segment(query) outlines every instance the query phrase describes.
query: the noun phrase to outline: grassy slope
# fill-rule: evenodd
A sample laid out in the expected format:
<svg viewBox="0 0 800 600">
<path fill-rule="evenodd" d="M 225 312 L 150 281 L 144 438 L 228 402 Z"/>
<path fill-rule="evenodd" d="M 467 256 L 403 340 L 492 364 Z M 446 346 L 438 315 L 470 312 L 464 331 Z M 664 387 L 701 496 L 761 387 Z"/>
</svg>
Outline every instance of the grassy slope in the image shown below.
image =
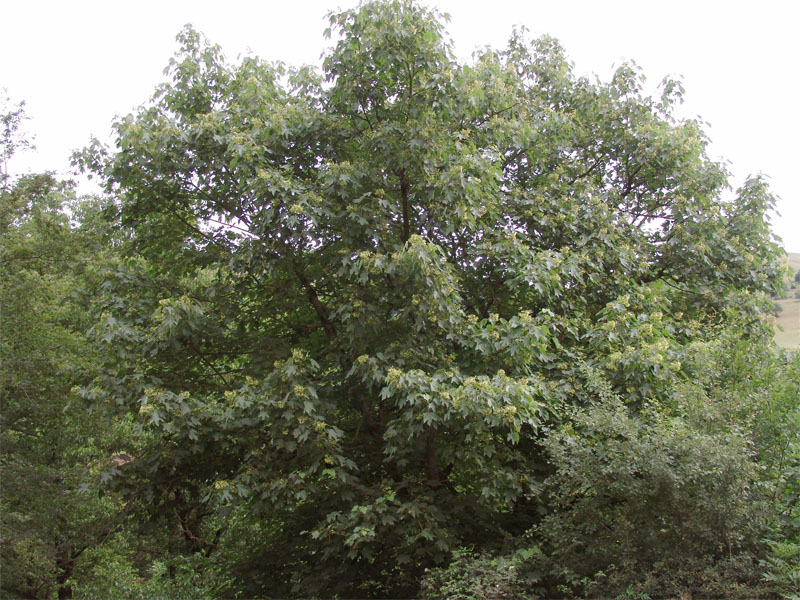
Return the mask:
<svg viewBox="0 0 800 600">
<path fill-rule="evenodd" d="M 789 291 L 789 298 L 778 301 L 783 309 L 776 321 L 776 332 L 775 339 L 777 344 L 785 348 L 800 349 L 800 299 L 795 297 L 795 293 L 800 287 L 799 286 Z M 800 253 L 788 253 L 789 264 L 794 272 L 800 271 Z M 783 331 L 778 330 L 778 326 L 782 327 Z"/>
<path fill-rule="evenodd" d="M 793 274 L 800 270 L 800 253 L 787 253 L 788 257 L 788 262 L 793 271 Z"/>
</svg>

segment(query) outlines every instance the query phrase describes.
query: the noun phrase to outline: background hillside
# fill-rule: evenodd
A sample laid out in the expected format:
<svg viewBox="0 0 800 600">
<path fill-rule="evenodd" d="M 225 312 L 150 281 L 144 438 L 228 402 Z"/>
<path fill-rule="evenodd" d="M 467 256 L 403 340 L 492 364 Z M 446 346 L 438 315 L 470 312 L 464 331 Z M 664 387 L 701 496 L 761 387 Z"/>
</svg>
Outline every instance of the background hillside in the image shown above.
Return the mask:
<svg viewBox="0 0 800 600">
<path fill-rule="evenodd" d="M 800 298 L 797 297 L 797 293 L 800 292 L 800 285 L 794 282 L 794 286 L 789 292 L 787 298 L 779 300 L 778 303 L 782 309 L 776 320 L 776 334 L 775 338 L 778 345 L 787 348 L 800 349 Z M 788 253 L 789 261 L 789 265 L 792 270 L 792 281 L 793 283 L 794 274 L 800 271 L 800 253 Z"/>
</svg>

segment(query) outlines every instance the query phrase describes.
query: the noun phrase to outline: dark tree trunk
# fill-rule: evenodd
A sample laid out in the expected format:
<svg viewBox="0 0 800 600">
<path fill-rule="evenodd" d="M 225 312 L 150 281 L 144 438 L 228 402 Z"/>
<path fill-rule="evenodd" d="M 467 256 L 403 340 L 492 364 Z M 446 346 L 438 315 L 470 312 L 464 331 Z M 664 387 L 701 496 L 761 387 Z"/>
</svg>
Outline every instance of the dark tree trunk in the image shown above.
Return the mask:
<svg viewBox="0 0 800 600">
<path fill-rule="evenodd" d="M 57 554 L 56 563 L 58 574 L 56 579 L 57 585 L 57 596 L 59 600 L 64 600 L 71 599 L 73 595 L 73 590 L 72 586 L 68 581 L 72 576 L 74 565 L 74 557 L 72 553 L 71 548 L 68 544 L 61 544 L 57 546 Z"/>
</svg>

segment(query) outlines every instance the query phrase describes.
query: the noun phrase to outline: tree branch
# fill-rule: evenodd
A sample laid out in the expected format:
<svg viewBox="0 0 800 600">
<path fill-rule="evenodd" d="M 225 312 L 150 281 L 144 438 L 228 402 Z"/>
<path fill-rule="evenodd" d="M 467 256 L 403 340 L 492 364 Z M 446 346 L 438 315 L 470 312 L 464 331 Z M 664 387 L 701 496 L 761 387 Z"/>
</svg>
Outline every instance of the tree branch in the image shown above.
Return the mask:
<svg viewBox="0 0 800 600">
<path fill-rule="evenodd" d="M 408 198 L 409 189 L 407 181 L 405 177 L 405 172 L 401 169 L 398 174 L 399 179 L 402 204 L 403 222 L 403 227 L 402 242 L 407 242 L 410 237 L 410 226 L 409 203 L 409 196 Z"/>
</svg>

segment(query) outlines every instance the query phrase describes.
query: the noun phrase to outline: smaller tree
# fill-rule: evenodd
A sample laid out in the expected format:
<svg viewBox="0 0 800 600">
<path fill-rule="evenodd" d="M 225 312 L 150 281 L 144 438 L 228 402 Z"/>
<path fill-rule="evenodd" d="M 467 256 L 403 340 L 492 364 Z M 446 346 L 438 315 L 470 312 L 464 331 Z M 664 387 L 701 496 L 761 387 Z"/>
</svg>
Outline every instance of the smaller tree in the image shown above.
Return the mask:
<svg viewBox="0 0 800 600">
<path fill-rule="evenodd" d="M 5 190 L 8 186 L 11 178 L 8 169 L 8 164 L 12 156 L 20 149 L 33 148 L 33 145 L 21 129 L 22 124 L 27 118 L 24 108 L 25 102 L 19 102 L 15 107 L 11 103 L 11 99 L 5 96 L 6 90 L 1 88 L 0 93 L 0 123 L 2 139 L 0 143 L 0 188 Z"/>
<path fill-rule="evenodd" d="M 100 206 L 94 200 L 77 198 L 72 184 L 45 173 L 12 178 L 4 170 L 0 196 L 0 448 L 0 537 L 4 591 L 39 598 L 69 598 L 73 590 L 69 581 L 78 559 L 87 548 L 100 544 L 120 523 L 118 506 L 112 499 L 80 492 L 110 456 L 101 450 L 108 425 L 82 410 L 67 410 L 74 398 L 70 388 L 90 382 L 100 361 L 83 335 L 89 324 L 89 314 L 79 290 L 90 285 L 105 252 Z M 2 151 L 4 164 L 25 141 L 17 138 L 24 113 L 21 105 L 1 117 L 5 128 Z"/>
</svg>

